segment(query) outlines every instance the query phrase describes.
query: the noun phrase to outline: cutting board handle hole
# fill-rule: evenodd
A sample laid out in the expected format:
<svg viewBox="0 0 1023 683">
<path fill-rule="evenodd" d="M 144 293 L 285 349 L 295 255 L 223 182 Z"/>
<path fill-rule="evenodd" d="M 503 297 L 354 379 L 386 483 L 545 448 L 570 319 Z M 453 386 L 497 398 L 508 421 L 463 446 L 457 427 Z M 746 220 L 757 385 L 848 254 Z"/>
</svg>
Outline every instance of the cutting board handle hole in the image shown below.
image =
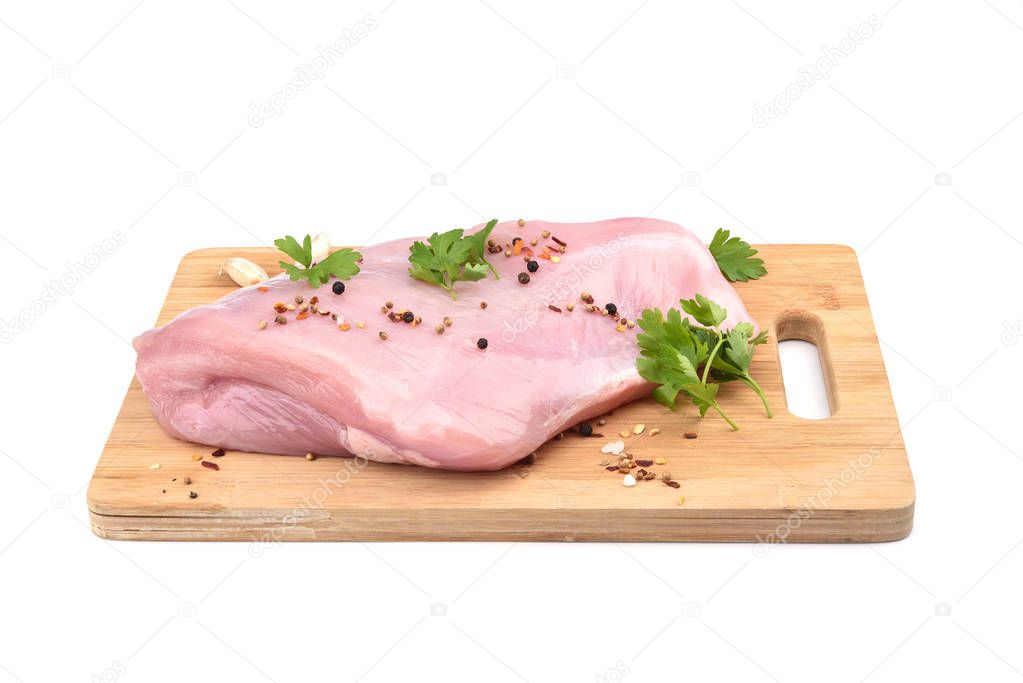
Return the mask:
<svg viewBox="0 0 1023 683">
<path fill-rule="evenodd" d="M 786 311 L 779 316 L 775 323 L 779 365 L 781 371 L 787 408 L 792 415 L 803 419 L 820 420 L 830 418 L 838 409 L 838 398 L 835 388 L 834 374 L 823 322 L 814 314 L 804 311 Z"/>
</svg>

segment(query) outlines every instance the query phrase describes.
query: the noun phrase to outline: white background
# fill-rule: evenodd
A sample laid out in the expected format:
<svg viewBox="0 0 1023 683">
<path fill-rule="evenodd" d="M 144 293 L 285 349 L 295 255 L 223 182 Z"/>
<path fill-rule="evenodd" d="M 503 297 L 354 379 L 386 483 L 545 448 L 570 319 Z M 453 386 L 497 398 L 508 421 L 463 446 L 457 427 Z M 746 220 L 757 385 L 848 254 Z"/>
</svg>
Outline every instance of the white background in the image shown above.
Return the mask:
<svg viewBox="0 0 1023 683">
<path fill-rule="evenodd" d="M 834 9 L 818 3 L 553 3 L 371 1 L 344 5 L 231 0 L 0 4 L 0 257 L 5 265 L 0 320 L 27 319 L 31 327 L 0 344 L 0 681 L 317 680 L 619 680 L 663 680 L 670 676 L 699 680 L 1014 680 L 1023 676 L 1020 617 L 1023 573 L 1019 380 L 1023 356 L 1021 153 L 1023 149 L 1023 6 L 1013 0 L 931 3 L 915 0 L 850 3 Z M 649 214 L 685 224 L 707 239 L 721 225 L 759 243 L 848 243 L 858 249 L 918 488 L 915 532 L 904 542 L 871 546 L 783 546 L 758 559 L 749 545 L 621 544 L 289 544 L 252 560 L 243 544 L 109 543 L 88 529 L 84 490 L 133 370 L 132 336 L 151 326 L 182 253 L 203 246 L 265 244 L 281 234 L 328 231 L 336 243 L 359 244 L 472 223 L 489 216 L 579 220 Z M 249 126 L 250 105 L 265 102 L 315 56 L 370 14 L 376 28 L 260 127 Z M 767 104 L 872 14 L 880 26 L 763 128 L 752 125 L 756 103 Z M 54 301 L 39 305 L 45 286 L 119 230 L 126 242 Z"/>
</svg>

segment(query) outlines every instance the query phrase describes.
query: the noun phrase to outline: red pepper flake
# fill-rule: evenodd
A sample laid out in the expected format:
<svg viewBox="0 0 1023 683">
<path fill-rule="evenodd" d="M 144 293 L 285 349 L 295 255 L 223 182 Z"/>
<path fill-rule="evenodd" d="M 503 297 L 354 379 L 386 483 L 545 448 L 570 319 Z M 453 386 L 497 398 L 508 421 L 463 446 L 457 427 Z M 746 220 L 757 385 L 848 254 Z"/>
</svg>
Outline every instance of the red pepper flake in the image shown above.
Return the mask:
<svg viewBox="0 0 1023 683">
<path fill-rule="evenodd" d="M 549 305 L 548 308 L 553 311 L 557 313 L 561 313 L 562 309 L 554 305 Z"/>
<path fill-rule="evenodd" d="M 636 459 L 635 461 L 638 466 L 643 467 L 648 467 L 653 466 L 654 462 L 653 460 L 641 459 Z"/>
<path fill-rule="evenodd" d="M 204 460 L 200 462 L 202 466 L 214 470 L 220 470 L 220 466 L 216 463 L 209 461 Z"/>
<path fill-rule="evenodd" d="M 298 313 L 296 317 L 296 320 L 303 320 L 309 317 L 309 315 L 308 311 L 303 311 L 299 313 Z"/>
<path fill-rule="evenodd" d="M 267 286 L 260 286 L 256 289 L 259 291 L 264 293 L 269 291 L 270 288 Z"/>
<path fill-rule="evenodd" d="M 226 452 L 223 448 L 219 448 L 217 449 L 211 453 L 212 457 L 217 457 L 215 458 L 223 457 L 226 453 Z"/>
</svg>

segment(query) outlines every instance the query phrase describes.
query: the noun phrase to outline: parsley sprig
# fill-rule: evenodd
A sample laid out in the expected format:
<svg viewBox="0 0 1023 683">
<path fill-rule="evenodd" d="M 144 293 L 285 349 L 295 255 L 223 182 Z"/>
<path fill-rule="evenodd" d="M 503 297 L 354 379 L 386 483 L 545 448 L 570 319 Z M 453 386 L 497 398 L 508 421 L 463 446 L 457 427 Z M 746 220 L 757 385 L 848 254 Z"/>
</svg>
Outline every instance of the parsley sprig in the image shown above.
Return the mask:
<svg viewBox="0 0 1023 683">
<path fill-rule="evenodd" d="M 714 257 L 723 275 L 731 282 L 755 280 L 768 273 L 763 264 L 763 260 L 754 256 L 759 252 L 739 237 L 731 237 L 729 231 L 724 229 L 718 229 L 708 248 Z"/>
<path fill-rule="evenodd" d="M 636 337 L 642 354 L 637 358 L 637 367 L 641 377 L 659 385 L 653 392 L 654 399 L 673 410 L 679 393 L 687 396 L 696 404 L 702 418 L 712 407 L 734 430 L 739 428 L 723 411 L 717 400 L 720 383 L 739 380 L 757 393 L 764 405 L 768 418 L 772 415 L 765 393 L 749 373 L 755 347 L 767 341 L 767 333 L 763 331 L 755 335 L 753 324 L 740 322 L 728 331 L 719 327 L 727 316 L 726 310 L 698 293 L 693 299 L 680 301 L 681 309 L 699 325 L 694 324 L 677 309 L 670 308 L 666 317 L 659 308 L 645 309 L 637 322 L 643 332 Z"/>
<path fill-rule="evenodd" d="M 441 287 L 449 292 L 453 300 L 458 299 L 454 289 L 454 284 L 459 281 L 477 281 L 483 279 L 491 272 L 497 280 L 501 277 L 485 257 L 487 239 L 497 222 L 496 218 L 487 223 L 485 227 L 473 235 L 465 236 L 463 229 L 456 229 L 441 233 L 433 233 L 425 243 L 416 240 L 410 247 L 409 272 L 412 277 Z"/>
<path fill-rule="evenodd" d="M 288 273 L 291 281 L 308 280 L 311 287 L 317 288 L 328 281 L 332 277 L 343 280 L 349 280 L 361 271 L 357 263 L 363 258 L 360 253 L 349 248 L 337 250 L 319 262 L 313 263 L 312 241 L 308 233 L 300 244 L 295 237 L 289 235 L 274 241 L 275 246 L 294 260 L 296 264 L 280 261 L 279 265 Z"/>
</svg>

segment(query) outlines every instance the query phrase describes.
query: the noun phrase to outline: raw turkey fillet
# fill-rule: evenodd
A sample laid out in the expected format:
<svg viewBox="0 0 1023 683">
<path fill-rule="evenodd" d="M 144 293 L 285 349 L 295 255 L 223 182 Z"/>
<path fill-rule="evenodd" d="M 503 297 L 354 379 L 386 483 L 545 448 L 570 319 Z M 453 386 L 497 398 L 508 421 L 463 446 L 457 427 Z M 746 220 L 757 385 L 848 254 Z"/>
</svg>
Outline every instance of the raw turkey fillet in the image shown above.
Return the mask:
<svg viewBox="0 0 1023 683">
<path fill-rule="evenodd" d="M 569 245 L 559 264 L 539 258 L 540 268 L 525 286 L 516 277 L 525 270 L 522 256 L 486 255 L 502 277 L 455 284 L 456 302 L 443 289 L 413 279 L 408 275 L 410 238 L 364 248 L 361 273 L 349 281 L 343 295 L 334 295 L 329 284 L 315 290 L 282 274 L 264 283 L 269 292 L 252 285 L 193 309 L 135 339 L 137 373 L 157 420 L 168 433 L 180 439 L 235 450 L 283 454 L 358 455 L 372 460 L 458 470 L 495 470 L 514 463 L 566 428 L 649 393 L 651 386 L 636 373 L 637 328 L 619 332 L 612 318 L 587 311 L 579 293 L 590 292 L 598 306 L 614 303 L 622 317 L 632 319 L 647 307 L 678 307 L 678 300 L 701 293 L 728 309 L 727 327 L 751 319 L 733 287 L 722 276 L 711 253 L 697 237 L 677 224 L 651 219 L 626 218 L 592 223 L 498 223 L 490 237 L 502 245 L 516 237 L 554 244 L 540 235 L 547 230 Z M 338 314 L 338 322 L 316 313 L 300 321 L 289 311 L 287 325 L 274 324 L 274 302 L 294 302 L 296 296 L 319 296 L 319 307 Z M 391 322 L 379 309 L 387 301 L 422 318 L 419 326 Z M 434 329 L 447 315 L 454 323 L 440 335 Z M 476 346 L 480 337 L 489 340 L 485 351 Z M 349 331 L 338 330 L 341 320 L 352 324 Z"/>
</svg>

